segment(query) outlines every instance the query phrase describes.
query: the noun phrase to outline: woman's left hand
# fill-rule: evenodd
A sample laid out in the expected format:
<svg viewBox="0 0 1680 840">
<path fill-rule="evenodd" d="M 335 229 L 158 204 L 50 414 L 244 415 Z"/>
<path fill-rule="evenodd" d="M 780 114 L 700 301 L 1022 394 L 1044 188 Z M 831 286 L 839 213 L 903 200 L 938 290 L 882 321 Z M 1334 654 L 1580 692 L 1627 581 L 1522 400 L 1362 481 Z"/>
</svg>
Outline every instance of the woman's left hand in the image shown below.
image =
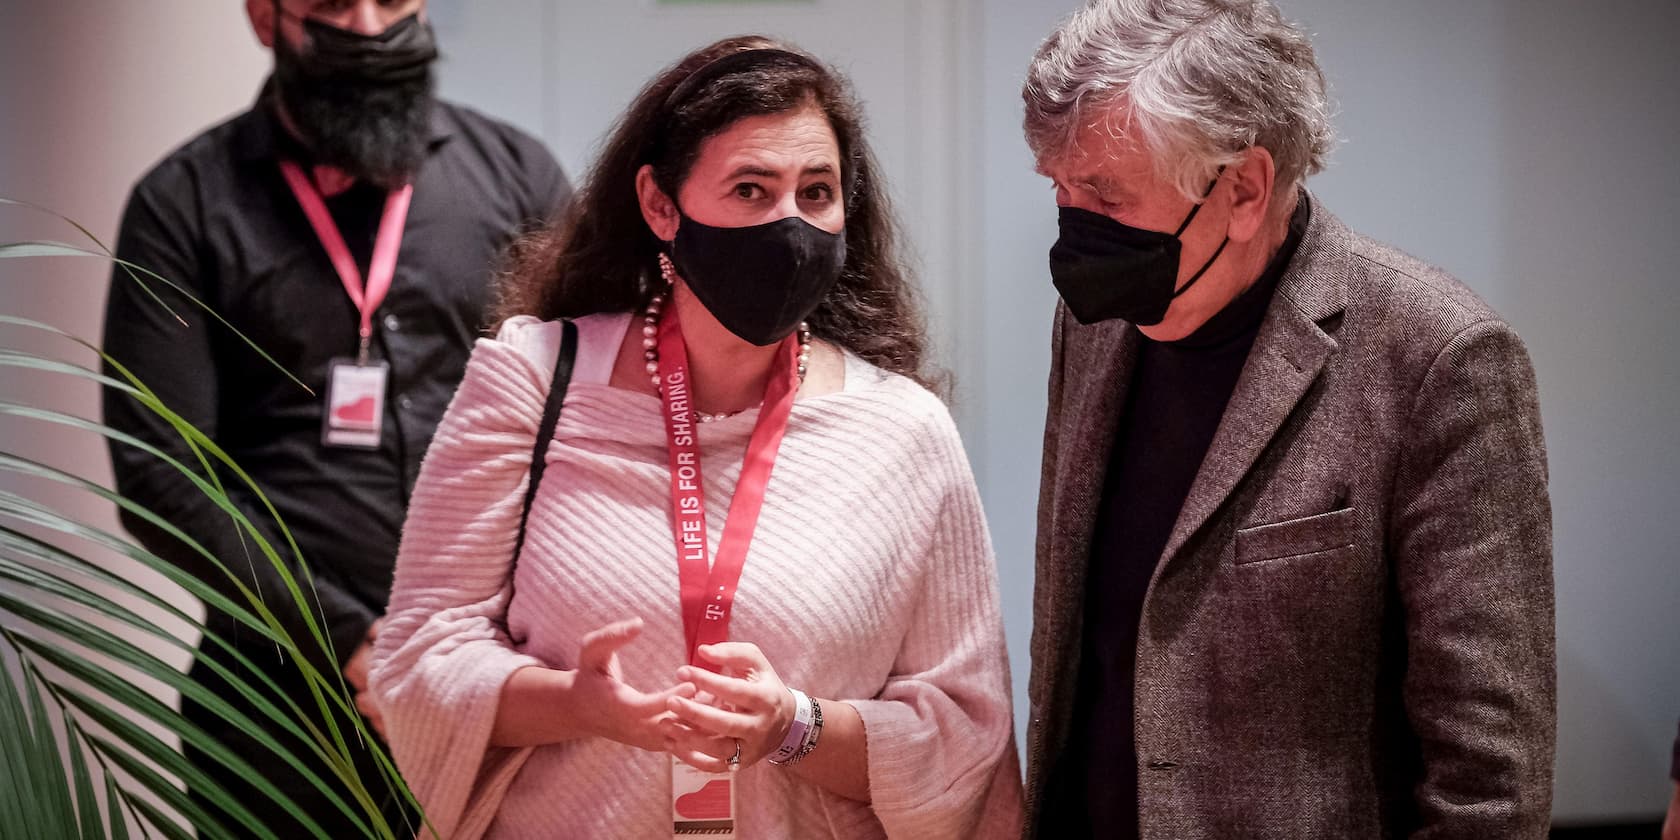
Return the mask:
<svg viewBox="0 0 1680 840">
<path fill-rule="evenodd" d="M 739 767 L 750 766 L 773 752 L 780 745 L 792 726 L 796 710 L 794 698 L 756 644 L 749 643 L 730 642 L 700 646 L 698 657 L 723 669 L 721 674 L 686 665 L 677 671 L 677 678 L 684 683 L 667 703 L 676 720 L 667 730 L 667 749 L 675 756 L 698 769 L 709 772 L 723 772 L 729 769 L 729 760 L 739 748 Z M 709 696 L 711 703 L 699 702 Z"/>
</svg>

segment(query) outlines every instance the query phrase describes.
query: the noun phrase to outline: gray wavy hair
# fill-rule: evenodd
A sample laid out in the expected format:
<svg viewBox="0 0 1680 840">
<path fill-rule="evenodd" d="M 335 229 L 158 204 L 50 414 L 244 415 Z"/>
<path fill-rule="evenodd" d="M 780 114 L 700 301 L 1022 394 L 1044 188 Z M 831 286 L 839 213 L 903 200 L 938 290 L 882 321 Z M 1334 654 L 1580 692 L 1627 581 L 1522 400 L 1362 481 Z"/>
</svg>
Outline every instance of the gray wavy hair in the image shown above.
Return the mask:
<svg viewBox="0 0 1680 840">
<path fill-rule="evenodd" d="M 1237 163 L 1249 147 L 1265 147 L 1275 161 L 1277 194 L 1290 192 L 1323 167 L 1334 140 L 1324 80 L 1309 40 L 1267 0 L 1094 0 L 1045 39 L 1031 63 L 1022 93 L 1026 105 L 1024 127 L 1029 145 L 1039 161 L 1053 160 L 1075 149 L 1079 130 L 1106 120 L 1111 133 L 1138 141 L 1152 154 L 1159 176 L 1197 200 L 1220 166 Z"/>
</svg>

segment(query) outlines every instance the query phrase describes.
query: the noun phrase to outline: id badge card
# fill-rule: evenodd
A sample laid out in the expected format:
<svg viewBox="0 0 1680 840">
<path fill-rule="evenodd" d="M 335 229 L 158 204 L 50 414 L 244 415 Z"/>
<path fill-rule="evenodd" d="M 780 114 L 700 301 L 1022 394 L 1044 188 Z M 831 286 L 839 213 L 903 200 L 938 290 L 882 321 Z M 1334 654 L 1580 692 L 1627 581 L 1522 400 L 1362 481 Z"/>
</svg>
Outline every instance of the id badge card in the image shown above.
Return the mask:
<svg viewBox="0 0 1680 840">
<path fill-rule="evenodd" d="M 329 447 L 375 449 L 380 444 L 389 367 L 383 360 L 359 365 L 355 359 L 341 358 L 330 361 L 322 435 L 322 445 Z"/>
<path fill-rule="evenodd" d="M 673 834 L 677 837 L 700 836 L 723 838 L 734 838 L 734 775 L 730 773 L 714 774 L 698 770 L 671 756 Z"/>
</svg>

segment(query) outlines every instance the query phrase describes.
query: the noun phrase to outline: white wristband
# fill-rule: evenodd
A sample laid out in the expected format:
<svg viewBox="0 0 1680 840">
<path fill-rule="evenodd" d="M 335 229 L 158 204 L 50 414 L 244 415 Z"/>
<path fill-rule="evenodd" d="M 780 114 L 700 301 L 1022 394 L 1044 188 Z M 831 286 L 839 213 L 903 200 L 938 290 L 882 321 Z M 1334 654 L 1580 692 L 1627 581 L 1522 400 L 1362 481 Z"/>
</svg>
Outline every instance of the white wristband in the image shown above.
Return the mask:
<svg viewBox="0 0 1680 840">
<path fill-rule="evenodd" d="M 795 717 L 782 743 L 767 759 L 773 764 L 784 764 L 794 758 L 804 745 L 813 722 L 813 704 L 809 697 L 799 690 L 789 688 L 796 704 Z"/>
</svg>

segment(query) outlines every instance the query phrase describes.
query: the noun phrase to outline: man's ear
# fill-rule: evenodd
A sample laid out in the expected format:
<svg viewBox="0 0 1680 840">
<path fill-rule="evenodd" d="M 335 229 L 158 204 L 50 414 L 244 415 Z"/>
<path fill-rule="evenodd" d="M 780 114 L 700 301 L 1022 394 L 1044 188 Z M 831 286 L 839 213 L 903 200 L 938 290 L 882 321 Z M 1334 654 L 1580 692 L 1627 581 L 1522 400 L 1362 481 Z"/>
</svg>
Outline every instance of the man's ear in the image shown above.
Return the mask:
<svg viewBox="0 0 1680 840">
<path fill-rule="evenodd" d="M 1254 147 L 1249 150 L 1242 161 L 1227 168 L 1226 180 L 1231 184 L 1232 196 L 1231 219 L 1228 234 L 1233 242 L 1248 242 L 1263 230 L 1271 207 L 1275 177 L 1275 163 L 1269 151 L 1262 147 Z"/>
<path fill-rule="evenodd" d="M 680 220 L 680 213 L 675 203 L 656 183 L 651 165 L 643 165 L 637 173 L 636 188 L 639 202 L 644 219 L 655 236 L 660 240 L 669 242 L 674 239 Z"/>
<path fill-rule="evenodd" d="M 246 0 L 246 12 L 255 33 L 260 43 L 266 48 L 273 49 L 274 45 L 275 25 L 275 5 L 274 0 Z"/>
</svg>

